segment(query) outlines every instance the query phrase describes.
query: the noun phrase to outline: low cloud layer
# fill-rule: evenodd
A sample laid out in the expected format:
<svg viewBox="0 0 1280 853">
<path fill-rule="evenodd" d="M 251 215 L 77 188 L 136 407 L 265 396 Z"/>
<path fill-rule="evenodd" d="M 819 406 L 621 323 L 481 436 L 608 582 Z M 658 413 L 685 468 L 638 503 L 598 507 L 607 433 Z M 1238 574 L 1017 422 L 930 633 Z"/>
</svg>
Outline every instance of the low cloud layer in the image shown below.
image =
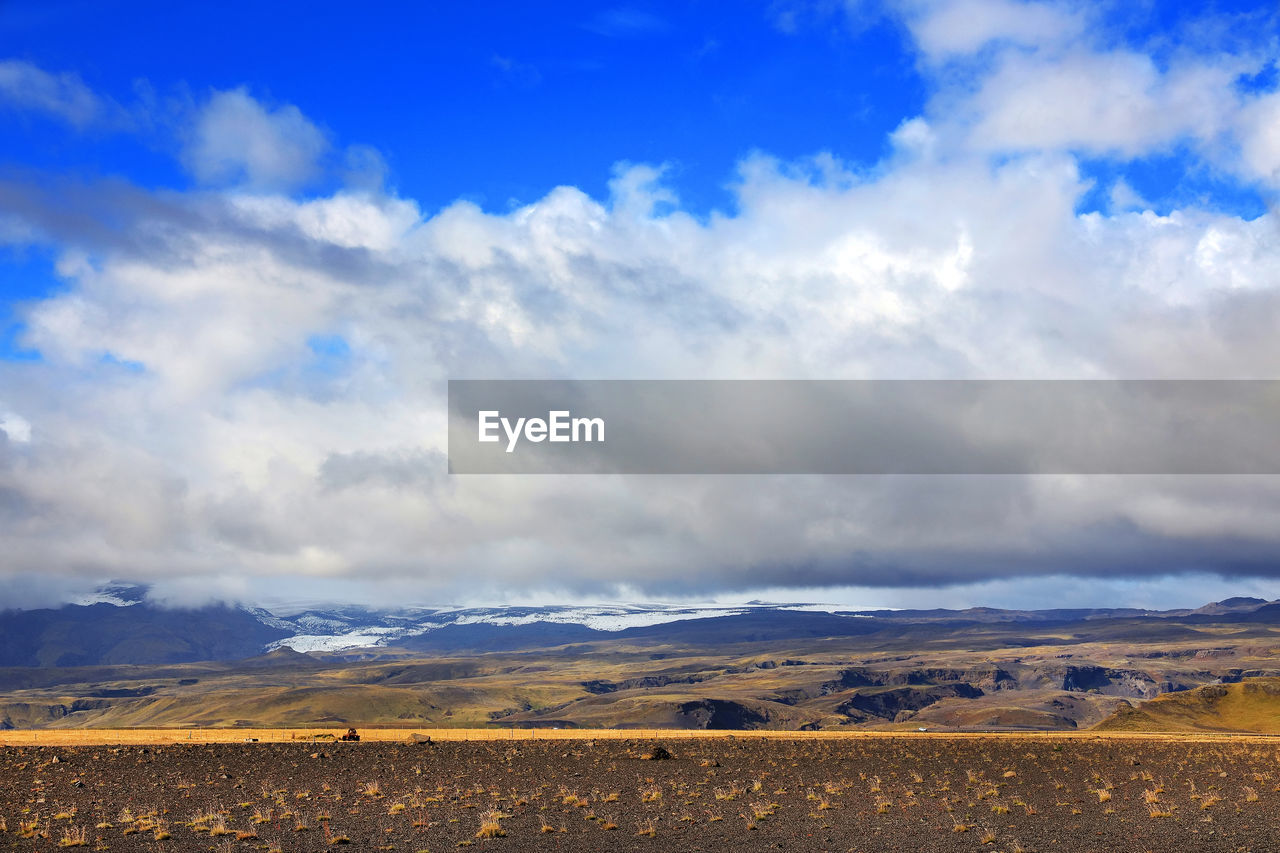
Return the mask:
<svg viewBox="0 0 1280 853">
<path fill-rule="evenodd" d="M 1082 577 L 1231 576 L 1255 584 L 1280 579 L 1280 484 L 1275 478 L 1061 477 L 602 477 L 450 478 L 444 471 L 447 378 L 1274 378 L 1280 359 L 1280 234 L 1272 212 L 1250 220 L 1205 202 L 1154 212 L 1122 180 L 1107 188 L 1113 208 L 1082 213 L 1091 157 L 1123 162 L 1181 149 L 1190 163 L 1266 196 L 1280 183 L 1280 92 L 1240 86 L 1275 60 L 1247 42 L 1169 55 L 1119 38 L 1069 4 L 959 1 L 896 6 L 932 95 L 922 116 L 904 116 L 879 164 L 855 168 L 824 154 L 785 163 L 757 153 L 738 164 L 733 211 L 700 216 L 681 208 L 675 182 L 661 165 L 619 165 L 605 199 L 565 186 L 511 212 L 489 212 L 463 200 L 431 213 L 367 176 L 316 196 L 290 194 L 325 174 L 333 145 L 316 118 L 235 88 L 198 101 L 175 147 L 196 188 L 153 192 L 108 179 L 69 186 L 49 176 L 0 176 L 0 237 L 54 250 L 62 290 L 21 307 L 24 346 L 40 351 L 41 360 L 0 362 L 0 569 L 12 577 L 54 576 L 72 586 L 107 577 L 161 579 L 179 588 L 250 598 L 261 584 L 362 584 L 398 601 L 486 600 L 525 590 L 600 596 L 724 595 L 750 589 L 911 588 Z M 100 100 L 72 75 L 0 63 L 0 92 L 12 108 L 53 112 L 73 125 L 92 124 Z"/>
</svg>

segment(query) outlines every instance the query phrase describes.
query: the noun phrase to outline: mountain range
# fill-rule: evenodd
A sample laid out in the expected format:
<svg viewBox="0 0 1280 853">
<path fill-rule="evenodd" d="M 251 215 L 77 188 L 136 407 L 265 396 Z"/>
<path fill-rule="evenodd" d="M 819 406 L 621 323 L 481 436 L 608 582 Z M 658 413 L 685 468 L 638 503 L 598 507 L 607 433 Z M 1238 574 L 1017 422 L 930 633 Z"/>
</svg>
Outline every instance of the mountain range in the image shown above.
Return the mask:
<svg viewBox="0 0 1280 853">
<path fill-rule="evenodd" d="M 221 604 L 196 608 L 169 608 L 148 602 L 146 585 L 114 582 L 59 608 L 0 611 L 0 666 L 80 666 L 104 664 L 156 664 L 237 660 L 284 648 L 304 653 L 367 659 L 404 651 L 437 652 L 515 650 L 603 640 L 641 640 L 659 637 L 709 645 L 816 637 L 849 637 L 933 626 L 936 631 L 972 625 L 1037 625 L 1141 618 L 1197 624 L 1229 616 L 1233 621 L 1280 624 L 1280 603 L 1239 596 L 1192 609 L 1162 611 L 1127 608 L 1008 610 L 989 608 L 910 610 L 844 610 L 817 604 L 752 602 L 735 606 L 644 604 L 489 607 L 425 607 L 389 609 L 349 606 L 271 609 Z"/>
<path fill-rule="evenodd" d="M 222 605 L 180 609 L 157 606 L 139 586 L 117 584 L 62 608 L 0 612 L 0 727 L 318 725 L 778 728 L 1078 729 L 1123 715 L 1122 728 L 1175 720 L 1193 728 L 1192 713 L 1134 713 L 1155 697 L 1280 676 L 1280 602 L 1232 597 L 1194 609 L 1158 611 L 1124 608 L 1028 610 L 966 609 L 851 611 L 814 605 L 755 602 L 737 606 L 612 605 L 481 608 L 260 608 Z M 1224 715 L 1213 696 L 1169 708 L 1217 708 L 1215 720 L 1280 720 L 1280 691 L 1266 687 L 1245 693 L 1246 711 Z"/>
</svg>

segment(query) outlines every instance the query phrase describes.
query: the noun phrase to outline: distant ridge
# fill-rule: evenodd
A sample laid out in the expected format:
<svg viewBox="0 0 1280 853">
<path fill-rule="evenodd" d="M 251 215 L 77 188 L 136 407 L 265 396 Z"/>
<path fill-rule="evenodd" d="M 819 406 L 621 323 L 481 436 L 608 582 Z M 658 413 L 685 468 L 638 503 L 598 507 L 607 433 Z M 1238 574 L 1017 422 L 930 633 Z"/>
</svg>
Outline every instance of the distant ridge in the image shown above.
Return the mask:
<svg viewBox="0 0 1280 853">
<path fill-rule="evenodd" d="M 1221 615 L 1229 613 L 1242 613 L 1256 611 L 1269 603 L 1265 600 L 1251 597 L 1232 597 L 1221 601 L 1210 603 L 1190 612 L 1194 614 L 1213 615 Z"/>
<path fill-rule="evenodd" d="M 67 667 L 113 664 L 167 664 L 211 660 L 232 660 L 261 654 L 267 644 L 288 634 L 283 629 L 270 627 L 243 609 L 221 606 L 182 610 L 161 609 L 143 603 L 124 606 L 100 602 L 87 605 L 69 605 L 56 609 L 0 612 L 0 666 Z"/>
<path fill-rule="evenodd" d="M 0 612 L 0 666 L 51 667 L 133 664 L 141 665 L 240 660 L 286 649 L 297 655 L 339 655 L 349 660 L 389 654 L 511 651 L 607 641 L 649 642 L 658 639 L 689 646 L 721 647 L 733 644 L 879 635 L 905 638 L 981 626 L 1004 630 L 1021 624 L 1039 630 L 1052 626 L 1092 625 L 1091 633 L 1143 634 L 1173 640 L 1185 634 L 1187 625 L 1219 622 L 1280 625 L 1280 602 L 1235 596 L 1194 609 L 1159 611 L 1130 608 L 1057 608 L 1041 610 L 1008 610 L 992 608 L 851 611 L 817 605 L 755 602 L 742 605 L 613 605 L 382 609 L 354 606 L 313 608 L 297 612 L 220 605 L 197 608 L 165 608 L 149 602 L 145 585 L 114 582 L 61 608 Z"/>
</svg>

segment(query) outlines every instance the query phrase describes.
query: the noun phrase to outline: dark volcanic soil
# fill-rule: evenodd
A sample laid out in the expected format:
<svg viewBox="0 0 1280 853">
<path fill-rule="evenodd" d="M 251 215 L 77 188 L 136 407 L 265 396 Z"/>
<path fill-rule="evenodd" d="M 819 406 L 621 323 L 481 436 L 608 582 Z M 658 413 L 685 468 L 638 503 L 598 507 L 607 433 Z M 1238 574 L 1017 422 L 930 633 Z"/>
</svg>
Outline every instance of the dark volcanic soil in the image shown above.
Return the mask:
<svg viewBox="0 0 1280 853">
<path fill-rule="evenodd" d="M 308 851 L 346 847 L 352 850 L 440 851 L 461 846 L 490 851 L 700 850 L 1011 851 L 1272 851 L 1280 848 L 1275 829 L 1280 812 L 1279 744 L 1039 738 L 944 739 L 904 737 L 836 740 L 731 738 L 664 742 L 673 759 L 645 760 L 655 741 L 446 742 L 433 745 L 359 744 L 256 744 L 131 747 L 9 747 L 0 749 L 0 849 L 53 850 L 83 833 L 88 849 L 119 851 Z M 476 837 L 495 809 L 499 837 Z"/>
</svg>

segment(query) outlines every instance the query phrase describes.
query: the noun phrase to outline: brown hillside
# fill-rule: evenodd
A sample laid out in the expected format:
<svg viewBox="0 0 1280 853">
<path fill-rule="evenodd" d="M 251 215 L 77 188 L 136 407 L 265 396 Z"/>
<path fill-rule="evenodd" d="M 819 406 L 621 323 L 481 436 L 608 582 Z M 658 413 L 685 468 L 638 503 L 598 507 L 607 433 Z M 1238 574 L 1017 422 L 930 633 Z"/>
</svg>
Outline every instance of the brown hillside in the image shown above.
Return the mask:
<svg viewBox="0 0 1280 853">
<path fill-rule="evenodd" d="M 1109 717 L 1096 726 L 1094 730 L 1113 731 L 1165 732 L 1215 731 L 1224 732 L 1280 733 L 1280 678 L 1250 678 L 1239 683 L 1208 685 L 1192 690 L 1162 695 L 1135 707 L 1125 702 Z"/>
</svg>

